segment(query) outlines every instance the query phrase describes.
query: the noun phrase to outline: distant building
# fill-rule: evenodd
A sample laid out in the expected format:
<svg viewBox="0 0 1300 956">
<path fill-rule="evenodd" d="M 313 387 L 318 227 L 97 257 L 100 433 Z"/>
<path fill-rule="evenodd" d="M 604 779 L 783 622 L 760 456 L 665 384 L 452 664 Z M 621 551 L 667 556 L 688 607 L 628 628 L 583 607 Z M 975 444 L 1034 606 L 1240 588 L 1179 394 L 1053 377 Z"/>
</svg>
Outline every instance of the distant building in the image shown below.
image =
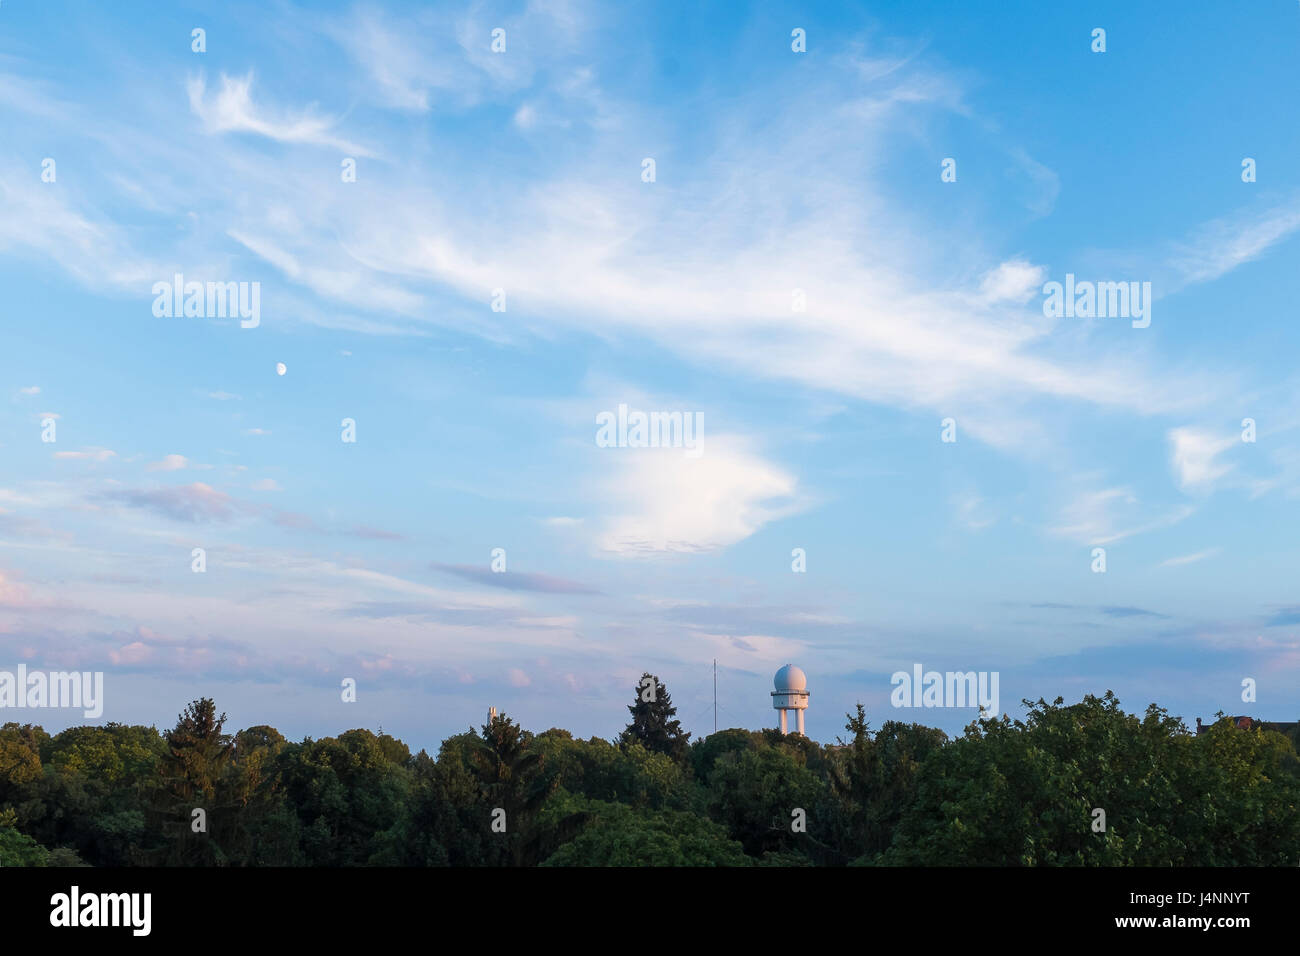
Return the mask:
<svg viewBox="0 0 1300 956">
<path fill-rule="evenodd" d="M 774 679 L 775 690 L 771 694 L 774 709 L 780 711 L 780 730 L 783 735 L 787 733 L 787 712 L 793 710 L 797 719 L 797 733 L 804 736 L 804 712 L 808 706 L 809 693 L 805 674 L 799 667 L 788 664 L 778 670 Z"/>
<path fill-rule="evenodd" d="M 1278 732 L 1289 736 L 1295 733 L 1300 726 L 1300 722 L 1273 722 L 1261 721 L 1248 716 L 1235 716 L 1230 718 L 1237 727 L 1243 729 L 1250 729 L 1254 727 Z M 1209 729 L 1215 723 L 1203 724 L 1202 719 L 1198 717 L 1196 723 L 1196 734 L 1200 735 Z"/>
</svg>

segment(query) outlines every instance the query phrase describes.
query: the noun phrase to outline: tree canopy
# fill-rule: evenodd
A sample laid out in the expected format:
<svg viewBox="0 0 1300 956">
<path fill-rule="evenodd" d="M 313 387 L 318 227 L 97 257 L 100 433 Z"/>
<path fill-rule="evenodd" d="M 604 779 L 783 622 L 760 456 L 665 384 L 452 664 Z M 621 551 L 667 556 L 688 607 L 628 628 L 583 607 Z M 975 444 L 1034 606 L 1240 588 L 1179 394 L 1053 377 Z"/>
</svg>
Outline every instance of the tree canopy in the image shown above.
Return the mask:
<svg viewBox="0 0 1300 956">
<path fill-rule="evenodd" d="M 1070 704 L 1026 701 L 1026 717 L 976 720 L 956 740 L 933 728 L 887 719 L 874 731 L 861 704 L 847 717 L 846 736 L 827 746 L 801 736 L 733 728 L 690 742 L 659 679 L 648 673 L 637 688 L 631 723 L 615 740 L 579 739 L 559 727 L 534 734 L 504 715 L 443 741 L 435 756 L 361 727 L 295 743 L 265 724 L 231 733 L 213 701 L 203 697 L 187 706 L 170 729 L 115 724 L 75 727 L 52 736 L 33 724 L 0 726 L 0 865 L 367 866 L 684 866 L 987 865 L 1293 866 L 1300 863 L 1300 764 L 1292 737 L 1224 718 L 1198 735 L 1156 705 L 1133 715 L 1109 692 Z"/>
<path fill-rule="evenodd" d="M 647 672 L 643 674 L 637 687 L 634 703 L 628 706 L 632 719 L 620 737 L 620 743 L 626 745 L 638 743 L 651 752 L 663 754 L 679 761 L 686 755 L 690 734 L 683 731 L 676 717 L 676 709 L 664 684 L 654 675 Z"/>
</svg>

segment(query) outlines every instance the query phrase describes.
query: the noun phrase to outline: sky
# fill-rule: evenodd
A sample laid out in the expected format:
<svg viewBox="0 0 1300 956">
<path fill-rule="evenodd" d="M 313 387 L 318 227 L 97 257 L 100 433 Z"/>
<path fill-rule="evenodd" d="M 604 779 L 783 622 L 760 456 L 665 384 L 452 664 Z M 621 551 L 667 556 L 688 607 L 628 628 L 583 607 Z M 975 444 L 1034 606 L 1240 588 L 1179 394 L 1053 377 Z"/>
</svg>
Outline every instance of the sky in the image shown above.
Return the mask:
<svg viewBox="0 0 1300 956">
<path fill-rule="evenodd" d="M 614 737 L 644 670 L 663 679 L 687 731 L 712 732 L 715 659 L 719 727 L 773 727 L 772 673 L 792 661 L 809 675 L 808 735 L 833 742 L 859 700 L 872 724 L 911 720 L 959 734 L 976 709 L 893 707 L 891 674 L 914 669 L 998 674 L 1001 712 L 1022 717 L 1022 701 L 1115 692 L 1129 711 L 1156 703 L 1191 723 L 1221 710 L 1283 721 L 1299 718 L 1300 344 L 1300 175 L 1300 4 L 1140 3 L 455 3 L 75 3 L 2 0 L 0 33 L 0 667 L 104 672 L 104 721 L 170 726 L 188 701 L 210 695 L 236 728 L 269 723 L 296 740 L 367 726 L 429 749 L 500 709 L 529 729 Z M 1147 319 L 1048 315 L 1045 285 L 1083 281 L 1150 284 Z M 599 417 L 622 406 L 699 422 L 697 447 L 646 448 L 599 441 Z M 156 300 L 178 273 L 188 282 L 257 283 L 258 317 L 166 314 Z M 86 722 L 79 710 L 17 710 L 0 716 L 56 730 Z"/>
</svg>

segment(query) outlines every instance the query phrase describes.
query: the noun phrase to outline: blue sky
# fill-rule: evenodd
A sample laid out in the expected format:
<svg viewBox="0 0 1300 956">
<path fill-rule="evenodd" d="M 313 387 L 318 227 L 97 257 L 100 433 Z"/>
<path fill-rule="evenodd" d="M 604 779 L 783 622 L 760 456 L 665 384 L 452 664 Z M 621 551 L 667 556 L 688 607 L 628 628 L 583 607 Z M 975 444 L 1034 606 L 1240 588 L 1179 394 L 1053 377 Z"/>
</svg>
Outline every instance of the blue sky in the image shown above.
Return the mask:
<svg viewBox="0 0 1300 956">
<path fill-rule="evenodd" d="M 721 726 L 773 726 L 770 675 L 791 660 L 810 675 L 809 735 L 832 740 L 857 699 L 873 720 L 911 719 L 958 732 L 974 710 L 890 708 L 891 673 L 911 669 L 998 671 L 1002 709 L 1017 716 L 1019 699 L 1115 691 L 1132 710 L 1155 701 L 1193 722 L 1220 709 L 1294 720 L 1300 708 L 1300 600 L 1295 576 L 1300 476 L 1297 301 L 1300 4 L 1277 0 L 1244 14 L 1219 4 L 1098 4 L 1054 11 L 1039 3 L 703 4 L 267 4 L 83 5 L 6 1 L 0 21 L 0 665 L 106 671 L 104 720 L 166 724 L 194 696 L 211 695 L 239 727 L 269 722 L 295 738 L 367 725 L 429 748 L 499 707 L 531 728 L 615 735 L 642 670 L 661 675 L 692 732 L 712 729 L 712 660 L 717 659 Z M 1044 282 L 1078 279 L 1152 283 L 1151 322 L 1044 316 Z M 155 317 L 152 287 L 180 272 L 189 280 L 260 283 L 260 326 L 217 317 Z M 703 451 L 597 446 L 596 415 L 619 407 L 702 415 Z M 53 730 L 81 720 L 76 712 L 25 713 Z M 358 701 L 340 701 L 342 678 L 358 680 Z M 1240 702 L 1245 677 L 1258 682 L 1258 703 Z M 206 549 L 207 572 L 191 572 L 192 548 Z M 506 573 L 490 570 L 492 549 L 506 549 Z M 792 29 L 806 30 L 807 53 L 791 51 Z"/>
</svg>

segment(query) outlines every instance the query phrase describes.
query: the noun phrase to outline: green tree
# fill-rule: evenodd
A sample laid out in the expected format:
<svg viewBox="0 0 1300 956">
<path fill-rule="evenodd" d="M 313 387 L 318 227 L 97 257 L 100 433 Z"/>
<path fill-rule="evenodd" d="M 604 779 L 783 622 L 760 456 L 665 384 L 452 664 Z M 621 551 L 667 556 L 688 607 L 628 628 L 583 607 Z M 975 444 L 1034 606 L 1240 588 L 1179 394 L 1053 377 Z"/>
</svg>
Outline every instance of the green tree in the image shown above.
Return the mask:
<svg viewBox="0 0 1300 956">
<path fill-rule="evenodd" d="M 85 862 L 70 848 L 47 849 L 31 837 L 20 832 L 16 827 L 17 817 L 12 809 L 0 810 L 0 866 L 17 867 L 85 867 Z"/>
<path fill-rule="evenodd" d="M 601 800 L 618 800 L 624 784 L 625 770 L 625 757 L 619 747 L 604 739 L 593 737 L 589 740 L 574 739 L 568 731 L 556 727 L 534 736 L 530 746 L 543 756 L 544 773 L 548 783 L 571 793 Z"/>
<path fill-rule="evenodd" d="M 172 784 L 176 793 L 188 800 L 197 797 L 210 799 L 214 796 L 226 762 L 233 756 L 233 736 L 224 733 L 225 714 L 217 715 L 214 701 L 209 698 L 202 698 L 191 703 L 179 717 L 176 726 L 165 734 L 167 749 L 163 770 L 165 778 Z"/>
<path fill-rule="evenodd" d="M 723 827 L 693 813 L 667 810 L 638 810 L 616 803 L 589 801 L 584 809 L 591 819 L 577 836 L 563 845 L 544 862 L 542 866 L 580 866 L 584 867 L 639 866 L 690 867 L 744 866 L 750 863 L 738 841 L 731 840 Z"/>
<path fill-rule="evenodd" d="M 747 854 L 760 857 L 767 852 L 795 851 L 807 854 L 816 851 L 809 845 L 824 838 L 826 832 L 816 808 L 823 804 L 825 781 L 806 767 L 801 751 L 763 742 L 754 748 L 724 754 L 716 760 L 708 779 L 710 816 L 725 827 L 731 837 L 741 842 Z M 795 830 L 796 811 L 802 811 L 803 831 Z"/>
<path fill-rule="evenodd" d="M 152 776 L 165 750 L 163 739 L 153 727 L 131 726 L 110 722 L 104 725 L 72 727 L 51 738 L 42 749 L 44 762 L 65 773 L 93 777 L 113 785 L 135 783 Z"/>
<path fill-rule="evenodd" d="M 151 793 L 156 786 L 167 744 L 154 727 L 132 726 L 110 722 L 102 726 L 72 727 L 48 739 L 41 747 L 45 776 L 32 788 L 29 801 L 20 809 L 24 829 L 47 846 L 69 845 L 95 866 L 123 866 L 143 862 L 141 855 L 151 832 L 149 821 Z"/>
<path fill-rule="evenodd" d="M 925 759 L 942 748 L 948 739 L 941 730 L 888 720 L 877 734 L 871 734 L 863 706 L 859 703 L 854 714 L 848 716 L 846 728 L 852 736 L 846 741 L 841 738 L 827 770 L 833 796 L 833 842 L 843 860 L 882 853 L 890 844 L 903 813 L 915 800 L 919 769 Z"/>
<path fill-rule="evenodd" d="M 385 837 L 405 816 L 412 783 L 410 769 L 392 762 L 379 738 L 368 730 L 353 730 L 331 738 L 286 745 L 277 756 L 277 766 L 287 803 L 297 816 L 300 844 L 306 864 L 320 866 L 360 866 L 388 858 L 392 850 Z"/>
<path fill-rule="evenodd" d="M 1153 703 L 1141 717 L 1123 712 L 1117 698 L 1109 691 L 1103 697 L 1087 696 L 1078 704 L 1030 702 L 1026 721 L 980 720 L 967 728 L 965 736 L 932 755 L 921 767 L 916 803 L 904 814 L 893 844 L 879 862 L 910 865 L 1096 865 L 1187 866 L 1296 865 L 1300 860 L 1300 789 L 1289 767 L 1295 753 L 1281 734 L 1236 728 L 1224 721 L 1197 738 L 1180 721 Z"/>
<path fill-rule="evenodd" d="M 22 786 L 40 777 L 42 770 L 40 751 L 43 740 L 49 738 L 40 727 L 32 725 L 20 725 L 14 722 L 9 722 L 0 727 L 0 806 L 13 799 Z"/>
<path fill-rule="evenodd" d="M 764 738 L 761 733 L 739 728 L 732 728 L 716 732 L 703 738 L 698 739 L 690 746 L 690 755 L 695 777 L 701 780 L 706 780 L 717 759 L 727 753 L 739 752 L 756 747 Z"/>
<path fill-rule="evenodd" d="M 624 745 L 618 752 L 618 761 L 615 767 L 617 800 L 636 808 L 659 809 L 663 808 L 686 809 L 692 804 L 687 765 L 663 753 L 649 750 L 636 740 Z"/>
<path fill-rule="evenodd" d="M 650 751 L 667 755 L 675 760 L 683 760 L 687 753 L 690 735 L 682 730 L 666 686 L 653 675 L 645 672 L 636 689 L 636 700 L 628 707 L 632 720 L 619 737 L 620 744 L 625 745 L 637 742 Z"/>
<path fill-rule="evenodd" d="M 304 864 L 299 844 L 300 830 L 298 819 L 286 799 L 280 756 L 288 745 L 284 737 L 274 727 L 259 725 L 234 734 L 232 757 L 224 767 L 221 788 L 232 806 L 222 844 L 228 865 L 243 866 L 289 866 Z"/>
<path fill-rule="evenodd" d="M 234 754 L 233 737 L 224 732 L 225 713 L 218 715 L 213 699 L 201 698 L 190 703 L 178 717 L 177 724 L 164 735 L 166 749 L 159 766 L 160 782 L 151 802 L 161 840 L 152 849 L 153 858 L 165 865 L 223 865 L 229 862 L 223 845 L 234 822 L 231 812 L 237 805 L 237 795 L 229 790 L 226 769 Z M 203 819 L 205 830 L 195 832 L 198 819 Z"/>
<path fill-rule="evenodd" d="M 534 826 L 537 814 L 556 785 L 555 781 L 548 781 L 543 773 L 544 759 L 540 751 L 529 746 L 530 736 L 503 714 L 499 714 L 483 726 L 481 736 L 471 753 L 484 802 L 494 811 L 505 810 L 505 832 L 497 834 L 508 849 L 508 858 L 514 866 L 535 865 L 538 861 L 540 835 Z M 483 820 L 483 827 L 490 827 L 492 819 Z"/>
<path fill-rule="evenodd" d="M 10 824 L 6 824 L 0 816 L 0 866 L 9 867 L 43 867 L 49 865 L 49 851 L 31 838 L 23 834 Z"/>
</svg>

